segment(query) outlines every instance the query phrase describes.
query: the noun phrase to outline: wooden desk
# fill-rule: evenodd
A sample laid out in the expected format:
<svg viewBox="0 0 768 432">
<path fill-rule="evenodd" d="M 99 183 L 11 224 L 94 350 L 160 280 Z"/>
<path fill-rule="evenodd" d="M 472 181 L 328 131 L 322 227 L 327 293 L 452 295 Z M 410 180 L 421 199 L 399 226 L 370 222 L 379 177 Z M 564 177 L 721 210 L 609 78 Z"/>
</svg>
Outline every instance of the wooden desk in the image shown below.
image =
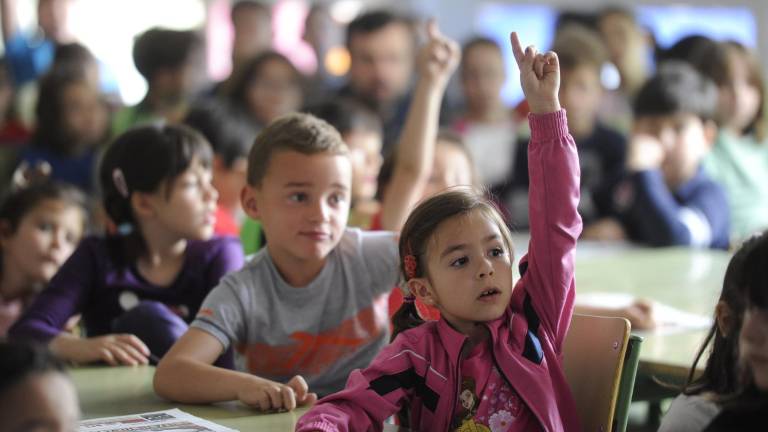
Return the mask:
<svg viewBox="0 0 768 432">
<path fill-rule="evenodd" d="M 97 366 L 72 369 L 71 374 L 77 388 L 84 419 L 117 416 L 178 408 L 191 414 L 237 430 L 246 431 L 293 431 L 297 420 L 307 410 L 303 408 L 292 412 L 272 414 L 261 414 L 235 402 L 212 405 L 186 405 L 167 402 L 155 395 L 151 384 L 155 368 L 150 366 L 130 367 L 118 367 Z"/>
<path fill-rule="evenodd" d="M 720 294 L 724 274 L 731 255 L 725 251 L 696 250 L 681 248 L 648 249 L 630 248 L 619 250 L 612 248 L 580 247 L 577 251 L 576 273 L 577 293 L 604 292 L 626 293 L 654 300 L 684 311 L 711 317 Z M 640 356 L 639 374 L 662 376 L 678 379 L 686 376 L 697 351 L 705 336 L 708 329 L 680 330 L 672 333 L 662 331 L 636 332 L 644 338 Z"/>
</svg>

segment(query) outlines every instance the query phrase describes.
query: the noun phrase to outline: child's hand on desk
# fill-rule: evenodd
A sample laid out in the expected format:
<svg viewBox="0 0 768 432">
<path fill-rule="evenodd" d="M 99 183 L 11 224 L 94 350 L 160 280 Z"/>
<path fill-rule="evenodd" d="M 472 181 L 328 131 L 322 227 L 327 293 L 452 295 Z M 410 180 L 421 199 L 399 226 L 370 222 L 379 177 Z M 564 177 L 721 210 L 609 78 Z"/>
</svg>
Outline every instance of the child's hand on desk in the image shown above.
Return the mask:
<svg viewBox="0 0 768 432">
<path fill-rule="evenodd" d="M 535 114 L 541 114 L 559 111 L 560 107 L 558 96 L 560 81 L 560 74 L 558 58 L 554 52 L 539 53 L 534 46 L 528 46 L 523 52 L 517 33 L 511 32 L 511 43 L 513 52 L 520 71 L 520 77 L 521 85 L 529 105 L 530 111 Z"/>
<path fill-rule="evenodd" d="M 103 361 L 112 366 L 126 365 L 134 366 L 148 364 L 150 353 L 146 345 L 136 336 L 129 334 L 113 334 L 89 338 L 80 338 L 64 333 L 54 339 L 51 344 L 52 351 L 62 358 L 77 363 L 88 363 Z"/>
<path fill-rule="evenodd" d="M 655 328 L 657 324 L 654 317 L 653 303 L 642 299 L 637 299 L 631 304 L 619 309 L 620 316 L 629 319 L 633 330 L 649 330 Z"/>
<path fill-rule="evenodd" d="M 237 392 L 238 399 L 245 404 L 261 411 L 281 411 L 292 410 L 299 406 L 314 404 L 317 400 L 317 394 L 308 392 L 308 386 L 303 377 L 296 375 L 286 385 L 254 376 L 251 380 L 246 381 L 244 387 Z"/>
<path fill-rule="evenodd" d="M 417 67 L 421 77 L 429 80 L 443 87 L 446 85 L 451 75 L 457 68 L 461 54 L 460 46 L 454 41 L 444 36 L 440 31 L 433 18 L 427 24 L 427 31 L 428 39 L 426 44 L 420 49 L 417 59 Z"/>
</svg>

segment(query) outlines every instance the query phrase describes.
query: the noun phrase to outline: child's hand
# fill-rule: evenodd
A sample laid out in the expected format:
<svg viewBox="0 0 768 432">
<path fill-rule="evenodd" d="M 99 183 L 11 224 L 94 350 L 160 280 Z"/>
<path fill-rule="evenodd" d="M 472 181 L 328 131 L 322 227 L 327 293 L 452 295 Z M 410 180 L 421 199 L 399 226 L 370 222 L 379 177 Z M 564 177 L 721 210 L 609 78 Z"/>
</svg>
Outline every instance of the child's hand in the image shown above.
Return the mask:
<svg viewBox="0 0 768 432">
<path fill-rule="evenodd" d="M 67 335 L 62 335 L 54 339 L 51 346 L 55 353 L 64 359 L 79 363 L 88 363 L 103 361 L 112 366 L 125 365 L 134 366 L 148 364 L 149 350 L 145 344 L 135 335 L 127 334 L 111 334 L 103 336 L 84 339 Z"/>
<path fill-rule="evenodd" d="M 257 377 L 253 377 L 253 379 L 248 381 L 243 388 L 238 391 L 238 398 L 242 403 L 262 411 L 279 411 L 292 410 L 299 406 L 314 404 L 317 400 L 317 394 L 308 392 L 308 385 L 302 376 L 296 375 L 287 384 L 283 384 Z"/>
<path fill-rule="evenodd" d="M 633 303 L 621 309 L 619 314 L 629 320 L 633 330 L 646 330 L 655 328 L 657 324 L 654 317 L 654 312 L 653 303 L 642 299 L 636 299 Z"/>
<path fill-rule="evenodd" d="M 560 80 L 559 62 L 556 54 L 550 51 L 544 54 L 538 53 L 534 46 L 529 46 L 523 51 L 516 32 L 511 32 L 511 43 L 513 52 L 520 71 L 520 77 L 521 85 L 529 105 L 530 111 L 535 114 L 555 112 L 560 110 L 558 95 Z"/>
<path fill-rule="evenodd" d="M 426 26 L 428 38 L 427 43 L 420 49 L 417 59 L 417 67 L 421 77 L 441 85 L 445 86 L 458 65 L 461 54 L 459 45 L 454 41 L 444 36 L 440 31 L 434 19 L 430 19 Z"/>
<path fill-rule="evenodd" d="M 666 153 L 662 144 L 655 136 L 643 133 L 636 133 L 630 139 L 626 165 L 628 170 L 633 172 L 660 169 Z"/>
</svg>

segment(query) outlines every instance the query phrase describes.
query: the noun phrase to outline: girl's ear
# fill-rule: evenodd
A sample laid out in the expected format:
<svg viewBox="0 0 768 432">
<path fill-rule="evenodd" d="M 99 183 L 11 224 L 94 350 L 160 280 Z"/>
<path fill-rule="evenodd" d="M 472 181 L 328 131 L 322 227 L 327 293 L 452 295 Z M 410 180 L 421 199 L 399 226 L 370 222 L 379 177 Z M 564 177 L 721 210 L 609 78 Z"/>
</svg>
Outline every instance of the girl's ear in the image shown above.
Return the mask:
<svg viewBox="0 0 768 432">
<path fill-rule="evenodd" d="M 153 197 L 149 194 L 137 191 L 135 191 L 130 197 L 131 206 L 134 213 L 138 218 L 148 218 L 154 216 L 155 212 Z"/>
<path fill-rule="evenodd" d="M 413 278 L 407 281 L 408 288 L 421 302 L 427 305 L 435 307 L 437 304 L 437 299 L 433 288 L 427 278 L 420 277 L 422 278 Z"/>
<path fill-rule="evenodd" d="M 732 311 L 730 307 L 726 302 L 721 300 L 717 304 L 715 309 L 716 321 L 719 330 L 722 335 L 727 338 L 729 334 L 733 329 L 733 315 Z"/>
<path fill-rule="evenodd" d="M 260 218 L 258 202 L 257 196 L 259 192 L 252 185 L 246 184 L 243 188 L 241 192 L 241 205 L 245 213 L 252 219 L 256 220 Z"/>
</svg>

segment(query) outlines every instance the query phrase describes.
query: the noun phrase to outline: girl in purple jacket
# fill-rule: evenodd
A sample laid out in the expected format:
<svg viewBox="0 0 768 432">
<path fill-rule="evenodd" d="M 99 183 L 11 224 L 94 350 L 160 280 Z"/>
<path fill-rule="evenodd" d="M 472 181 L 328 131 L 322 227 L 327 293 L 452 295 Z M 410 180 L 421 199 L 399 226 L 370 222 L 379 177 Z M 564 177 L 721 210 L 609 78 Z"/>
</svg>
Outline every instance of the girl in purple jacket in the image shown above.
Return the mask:
<svg viewBox="0 0 768 432">
<path fill-rule="evenodd" d="M 85 238 L 23 316 L 10 330 L 10 337 L 47 343 L 57 356 L 76 363 L 105 362 L 112 365 L 129 365 L 144 364 L 161 357 L 185 331 L 208 293 L 226 273 L 240 268 L 243 263 L 242 249 L 237 238 L 212 238 L 217 194 L 211 183 L 211 147 L 200 134 L 184 126 L 153 126 L 135 128 L 119 136 L 106 152 L 100 166 L 100 180 L 104 209 L 117 228 L 116 235 Z M 79 312 L 82 316 L 84 335 L 78 336 L 62 331 L 68 319 Z"/>
<path fill-rule="evenodd" d="M 575 292 L 574 277 L 574 251 L 583 224 L 577 210 L 579 195 L 579 167 L 576 149 L 558 101 L 559 67 L 555 53 L 539 54 L 532 46 L 523 51 L 514 32 L 511 45 L 521 71 L 521 83 L 531 109 L 529 155 L 531 240 L 528 253 L 519 263 L 521 278 L 513 288 L 512 271 L 513 254 L 509 230 L 494 205 L 479 194 L 465 189 L 450 190 L 426 201 L 414 210 L 402 230 L 400 244 L 401 265 L 408 291 L 407 301 L 395 317 L 395 338 L 366 369 L 353 371 L 344 390 L 323 399 L 298 422 L 297 431 L 345 431 L 380 430 L 387 417 L 399 412 L 403 424 L 415 430 L 518 431 L 566 431 L 579 429 L 575 406 L 562 369 L 562 347 L 571 319 Z M 422 322 L 412 303 L 415 298 L 440 309 L 440 321 Z"/>
</svg>

